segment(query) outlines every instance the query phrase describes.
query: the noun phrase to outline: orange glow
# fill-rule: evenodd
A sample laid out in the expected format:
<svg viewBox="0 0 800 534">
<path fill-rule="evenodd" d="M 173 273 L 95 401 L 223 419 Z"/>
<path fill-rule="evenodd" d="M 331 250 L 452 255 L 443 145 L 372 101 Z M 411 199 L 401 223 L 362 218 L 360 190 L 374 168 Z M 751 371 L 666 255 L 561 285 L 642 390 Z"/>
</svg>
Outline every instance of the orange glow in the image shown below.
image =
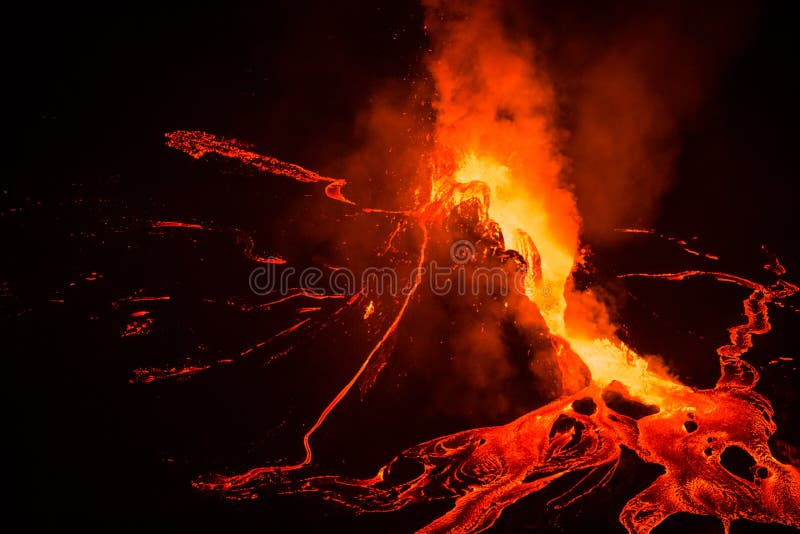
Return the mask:
<svg viewBox="0 0 800 534">
<path fill-rule="evenodd" d="M 621 445 L 635 452 L 642 460 L 662 464 L 665 473 L 625 505 L 619 520 L 631 533 L 647 533 L 674 513 L 685 512 L 717 516 L 727 528 L 736 518 L 800 526 L 800 470 L 775 460 L 766 441 L 776 431 L 769 402 L 753 390 L 759 378 L 756 370 L 742 358 L 753 345 L 753 336 L 770 331 L 769 306 L 795 294 L 800 288 L 779 278 L 786 272 L 776 257 L 767 267 L 779 279 L 770 286 L 721 272 L 687 271 L 678 273 L 629 275 L 672 281 L 701 276 L 748 289 L 752 292 L 743 302 L 744 323 L 729 327 L 730 342 L 717 349 L 721 376 L 715 388 L 696 391 L 652 365 L 617 338 L 604 305 L 590 292 L 577 292 L 570 281 L 573 270 L 580 260 L 579 219 L 575 199 L 565 183 L 567 163 L 558 148 L 563 134 L 554 125 L 555 93 L 546 76 L 537 69 L 533 45 L 508 39 L 490 4 L 479 2 L 451 13 L 439 2 L 430 1 L 426 22 L 434 49 L 427 62 L 437 90 L 433 105 L 436 115 L 433 152 L 419 157 L 430 162 L 431 195 L 413 210 L 392 213 L 402 219 L 387 240 L 385 255 L 400 231 L 412 228 L 423 236 L 412 256 L 420 269 L 424 264 L 433 232 L 444 228 L 446 217 L 467 201 L 478 201 L 483 224 L 494 220 L 502 231 L 503 249 L 517 251 L 525 261 L 524 293 L 533 304 L 517 309 L 504 302 L 518 325 L 533 324 L 529 316 L 540 313 L 549 331 L 547 339 L 557 350 L 562 383 L 579 384 L 554 401 L 504 425 L 469 430 L 437 438 L 405 450 L 367 479 L 299 474 L 312 464 L 312 437 L 396 332 L 420 287 L 416 277 L 358 369 L 327 404 L 302 437 L 304 455 L 295 462 L 254 468 L 239 474 L 214 475 L 195 481 L 196 488 L 224 493 L 228 498 L 256 498 L 260 492 L 315 493 L 363 512 L 397 510 L 409 504 L 432 500 L 434 495 L 453 499 L 453 507 L 424 527 L 423 532 L 477 532 L 491 527 L 506 507 L 532 493 L 541 491 L 569 472 L 583 476 L 547 504 L 561 507 L 609 482 L 619 464 Z M 323 182 L 329 199 L 354 204 L 340 193 L 346 181 L 327 177 L 249 150 L 243 144 L 201 132 L 178 131 L 167 134 L 167 144 L 197 159 L 210 153 L 235 160 L 260 172 L 285 176 L 303 182 Z M 740 477 L 725 469 L 720 458 L 728 446 L 737 446 L 752 457 L 754 464 L 749 477 Z M 394 483 L 389 475 L 398 460 L 411 461 L 423 468 L 415 478 Z M 360 317 L 366 322 L 383 314 L 379 303 L 369 301 Z M 259 306 L 268 307 L 294 299 L 315 298 L 301 290 Z M 690 254 L 712 260 L 719 258 L 690 248 L 686 241 L 666 237 Z M 587 386 L 578 380 L 582 375 L 570 348 L 589 369 L 592 381 Z M 309 321 L 310 317 L 275 335 L 286 337 Z M 352 206 L 367 216 L 388 211 Z M 354 295 L 345 306 L 355 306 L 361 296 Z M 171 368 L 160 374 L 180 374 L 185 371 Z M 654 230 L 633 230 L 629 232 L 655 234 Z"/>
<path fill-rule="evenodd" d="M 552 332 L 562 335 L 565 333 L 564 316 L 566 302 L 563 296 L 567 281 L 573 267 L 577 250 L 577 227 L 574 236 L 570 233 L 551 231 L 552 221 L 565 220 L 559 213 L 551 212 L 544 206 L 527 195 L 525 188 L 520 188 L 510 169 L 489 158 L 480 158 L 472 152 L 464 156 L 453 178 L 460 183 L 481 182 L 488 185 L 490 192 L 489 216 L 502 227 L 507 249 L 529 252 L 523 255 L 530 266 L 537 265 L 532 255 L 539 254 L 542 272 L 536 273 L 530 268 L 525 279 L 526 293 L 539 307 Z M 526 244 L 531 239 L 536 248 L 532 250 Z M 572 224 L 571 216 L 567 215 L 565 224 Z M 537 275 L 541 275 L 541 281 L 536 280 Z"/>
<path fill-rule="evenodd" d="M 533 492 L 543 491 L 554 481 L 573 471 L 586 475 L 550 503 L 562 507 L 610 481 L 619 462 L 620 444 L 665 468 L 665 474 L 626 504 L 619 521 L 632 533 L 646 533 L 672 514 L 683 512 L 718 516 L 726 527 L 737 518 L 800 526 L 800 470 L 775 460 L 766 442 L 775 429 L 768 400 L 751 390 L 759 378 L 755 369 L 741 358 L 752 346 L 754 336 L 770 330 L 768 305 L 794 295 L 800 288 L 781 279 L 768 286 L 722 272 L 687 271 L 678 273 L 629 275 L 676 281 L 703 275 L 753 291 L 743 302 L 745 322 L 729 328 L 730 343 L 717 349 L 722 373 L 716 389 L 697 391 L 658 371 L 614 337 L 601 303 L 589 294 L 575 294 L 568 281 L 578 249 L 561 231 L 550 234 L 526 226 L 545 219 L 528 216 L 524 197 L 503 192 L 516 179 L 505 166 L 467 151 L 461 166 L 434 179 L 432 200 L 408 217 L 424 232 L 416 267 L 425 261 L 429 227 L 441 225 L 448 209 L 467 199 L 479 199 L 523 251 L 529 265 L 541 261 L 541 275 L 526 276 L 526 293 L 541 309 L 555 340 L 562 336 L 590 369 L 593 383 L 581 390 L 531 412 L 507 425 L 471 430 L 438 438 L 404 451 L 370 479 L 288 476 L 312 465 L 311 437 L 365 372 L 378 351 L 396 331 L 421 280 L 417 277 L 386 330 L 347 384 L 342 387 L 303 436 L 304 459 L 294 463 L 260 467 L 232 476 L 212 475 L 194 482 L 198 489 L 223 492 L 230 499 L 254 498 L 266 490 L 288 493 L 312 492 L 362 511 L 389 511 L 429 499 L 429 492 L 447 494 L 455 500 L 453 508 L 429 524 L 423 532 L 480 531 L 491 526 L 505 507 Z M 721 456 L 729 445 L 737 445 L 754 459 L 750 481 L 732 474 L 722 466 Z M 142 383 L 191 374 L 207 369 L 189 364 L 183 367 L 137 370 L 135 380 Z M 398 459 L 420 463 L 424 471 L 414 479 L 392 486 L 387 478 Z M 565 288 L 553 301 L 540 300 L 539 288 L 548 282 Z M 552 251 L 564 254 L 574 250 L 567 270 L 552 270 Z M 559 219 L 557 208 L 544 206 L 546 221 Z M 525 241 L 528 234 L 539 235 L 545 246 Z M 288 335 L 303 325 L 302 321 L 272 337 Z M 474 482 L 464 489 L 459 481 L 463 476 Z M 360 295 L 354 295 L 345 306 L 355 305 Z M 166 297 L 141 297 L 130 301 L 162 299 Z M 502 200 L 490 204 L 493 192 Z M 566 220 L 572 220 L 573 208 L 568 208 Z M 204 142 L 214 138 L 205 133 Z"/>
<path fill-rule="evenodd" d="M 566 318 L 568 281 L 579 256 L 579 219 L 574 197 L 562 184 L 565 160 L 558 150 L 561 133 L 554 126 L 554 93 L 545 75 L 537 71 L 532 44 L 508 41 L 490 5 L 479 3 L 449 23 L 443 23 L 431 16 L 428 21 L 435 42 L 445 43 L 430 60 L 430 67 L 439 92 L 434 104 L 437 111 L 435 169 L 448 169 L 448 160 L 455 158 L 453 174 L 443 172 L 434 177 L 433 197 L 449 190 L 446 184 L 450 180 L 463 184 L 478 183 L 487 185 L 489 193 L 485 200 L 489 215 L 502 229 L 506 247 L 521 252 L 529 266 L 525 279 L 526 294 L 539 308 L 551 332 L 565 338 L 588 366 L 596 383 L 603 386 L 623 377 L 633 392 L 654 394 L 655 389 L 678 387 L 672 381 L 649 372 L 647 364 L 616 338 L 588 321 L 567 325 Z M 570 317 L 592 314 L 579 308 L 585 302 L 591 309 L 601 304 L 587 301 L 585 296 L 573 304 Z M 539 262 L 541 272 L 533 272 Z"/>
</svg>

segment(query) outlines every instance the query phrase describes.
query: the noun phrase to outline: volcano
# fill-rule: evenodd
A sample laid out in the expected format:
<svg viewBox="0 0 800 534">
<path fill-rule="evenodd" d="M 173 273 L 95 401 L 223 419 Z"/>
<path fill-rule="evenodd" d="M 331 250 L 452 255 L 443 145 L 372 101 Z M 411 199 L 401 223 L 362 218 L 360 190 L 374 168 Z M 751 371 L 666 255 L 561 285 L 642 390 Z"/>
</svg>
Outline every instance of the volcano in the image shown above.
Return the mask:
<svg viewBox="0 0 800 534">
<path fill-rule="evenodd" d="M 603 530 L 636 533 L 672 531 L 779 532 L 800 529 L 800 469 L 794 428 L 798 297 L 796 248 L 789 234 L 796 195 L 786 183 L 793 156 L 785 150 L 787 102 L 758 92 L 784 84 L 777 68 L 761 72 L 790 30 L 776 8 L 635 7 L 531 6 L 433 0 L 390 8 L 266 6 L 261 13 L 204 11 L 121 17 L 121 37 L 100 14 L 84 20 L 92 45 L 68 39 L 81 62 L 74 75 L 31 94 L 38 116 L 21 129 L 15 181 L 4 187 L 2 217 L 11 237 L 0 289 L 13 375 L 19 492 L 31 525 L 52 527 L 159 528 L 468 532 Z M 135 46 L 136 20 L 158 25 L 152 51 Z M 725 125 L 748 119 L 746 151 Z M 96 96 L 116 82 L 125 102 Z M 140 68 L 141 79 L 125 81 L 128 69 Z M 264 36 L 258 19 L 277 25 Z M 108 111 L 127 109 L 118 125 Z"/>
</svg>

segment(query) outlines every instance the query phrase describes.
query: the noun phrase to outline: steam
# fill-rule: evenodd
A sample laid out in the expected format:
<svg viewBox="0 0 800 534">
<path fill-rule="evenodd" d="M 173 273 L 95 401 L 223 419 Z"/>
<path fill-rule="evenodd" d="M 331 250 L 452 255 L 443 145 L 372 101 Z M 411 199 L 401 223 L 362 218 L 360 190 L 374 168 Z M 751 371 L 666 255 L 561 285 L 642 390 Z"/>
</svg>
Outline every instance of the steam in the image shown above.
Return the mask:
<svg viewBox="0 0 800 534">
<path fill-rule="evenodd" d="M 432 44 L 426 61 L 435 87 L 433 106 L 436 118 L 433 136 L 438 178 L 486 182 L 491 192 L 490 216 L 501 226 L 508 248 L 522 251 L 528 234 L 541 256 L 541 282 L 531 280 L 526 292 L 538 306 L 550 331 L 568 340 L 589 367 L 595 380 L 602 386 L 623 371 L 645 392 L 652 385 L 671 381 L 664 365 L 656 358 L 642 359 L 617 339 L 610 296 L 573 290 L 570 277 L 579 255 L 579 233 L 595 242 L 608 239 L 616 226 L 646 223 L 657 215 L 659 201 L 672 182 L 684 131 L 703 102 L 713 93 L 715 82 L 743 34 L 742 10 L 732 8 L 714 14 L 717 28 L 710 36 L 708 15 L 686 22 L 686 7 L 628 9 L 620 19 L 563 26 L 557 36 L 523 8 L 484 1 L 462 2 L 426 0 L 426 28 Z M 558 41 L 562 47 L 540 53 L 531 36 L 543 43 Z M 540 9 L 543 21 L 554 18 Z M 545 56 L 558 60 L 546 65 Z"/>
<path fill-rule="evenodd" d="M 507 248 L 523 251 L 531 241 L 541 259 L 541 280 L 531 280 L 527 292 L 538 307 L 550 331 L 567 339 L 592 369 L 594 377 L 612 376 L 619 366 L 629 367 L 631 353 L 617 338 L 613 316 L 614 296 L 574 290 L 569 277 L 579 256 L 579 234 L 594 243 L 612 238 L 614 227 L 646 224 L 657 216 L 660 199 L 670 189 L 684 133 L 702 104 L 711 96 L 725 64 L 744 35 L 746 10 L 731 8 L 713 13 L 716 24 L 710 24 L 709 15 L 695 17 L 691 7 L 629 8 L 622 15 L 588 23 L 567 8 L 555 8 L 555 13 L 486 1 L 424 0 L 426 31 L 430 42 L 424 62 L 430 77 L 417 78 L 413 84 L 387 80 L 364 108 L 355 125 L 364 144 L 336 164 L 335 175 L 347 176 L 367 198 L 357 198 L 358 203 L 406 208 L 426 203 L 425 185 L 433 170 L 433 180 L 481 181 L 491 190 L 489 214 L 502 228 Z M 501 344 L 473 342 L 456 350 L 469 354 L 474 346 L 486 349 L 468 361 L 483 361 L 490 370 L 467 372 L 481 385 L 483 375 L 506 376 L 503 370 L 488 364 L 486 354 L 503 355 Z M 668 378 L 663 366 L 651 359 L 650 372 Z M 429 154 L 432 166 L 420 162 L 420 154 Z"/>
<path fill-rule="evenodd" d="M 541 257 L 543 291 L 534 294 L 533 286 L 528 294 L 538 303 L 553 332 L 563 333 L 564 289 L 577 252 L 579 220 L 574 198 L 562 181 L 566 160 L 559 150 L 564 133 L 555 126 L 557 104 L 552 84 L 536 62 L 536 49 L 530 40 L 509 37 L 502 21 L 502 13 L 490 2 L 459 3 L 427 2 L 426 28 L 431 36 L 432 53 L 428 56 L 428 65 L 437 91 L 433 106 L 437 117 L 435 132 L 436 153 L 445 169 L 450 158 L 457 182 L 483 181 L 491 188 L 490 216 L 502 227 L 508 248 L 521 250 L 529 234 Z"/>
<path fill-rule="evenodd" d="M 571 25 L 556 37 L 566 43 L 553 64 L 554 76 L 566 90 L 567 126 L 573 135 L 564 148 L 572 163 L 570 180 L 575 186 L 585 236 L 594 242 L 614 239 L 614 227 L 649 224 L 658 216 L 660 200 L 674 182 L 676 167 L 684 139 L 701 107 L 714 97 L 721 76 L 746 35 L 750 10 L 740 6 L 718 6 L 713 9 L 701 9 L 697 6 L 666 3 L 657 7 L 629 6 L 614 17 L 588 27 L 584 24 Z"/>
</svg>

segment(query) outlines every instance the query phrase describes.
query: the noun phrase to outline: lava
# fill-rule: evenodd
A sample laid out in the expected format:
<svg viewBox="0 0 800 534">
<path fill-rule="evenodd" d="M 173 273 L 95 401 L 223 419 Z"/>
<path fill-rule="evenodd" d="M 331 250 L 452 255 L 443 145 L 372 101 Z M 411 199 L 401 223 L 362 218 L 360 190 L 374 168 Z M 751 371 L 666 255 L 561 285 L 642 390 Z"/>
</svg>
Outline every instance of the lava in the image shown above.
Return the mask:
<svg viewBox="0 0 800 534">
<path fill-rule="evenodd" d="M 689 243 L 684 239 L 659 233 L 652 229 L 636 228 L 617 228 L 616 231 L 623 233 L 653 235 L 666 240 L 675 244 L 688 254 L 716 261 L 720 259 L 717 255 L 706 252 L 702 252 L 690 247 Z"/>
<path fill-rule="evenodd" d="M 423 287 L 421 276 L 410 276 L 393 309 L 367 297 L 367 292 L 352 295 L 338 310 L 364 303 L 363 322 L 387 316 L 378 336 L 356 370 L 323 408 L 302 436 L 303 455 L 294 462 L 257 467 L 239 474 L 208 474 L 194 481 L 195 488 L 238 500 L 273 494 L 316 494 L 360 512 L 392 512 L 413 504 L 448 499 L 453 506 L 422 528 L 421 532 L 478 532 L 490 528 L 508 506 L 533 493 L 547 494 L 549 507 L 563 507 L 613 480 L 623 446 L 665 470 L 645 489 L 631 498 L 620 512 L 619 520 L 630 533 L 647 533 L 671 515 L 682 512 L 719 517 L 726 529 L 736 519 L 800 526 L 800 470 L 774 459 L 767 442 L 776 429 L 769 401 L 754 390 L 760 375 L 744 358 L 757 336 L 770 331 L 769 308 L 797 294 L 800 288 L 782 278 L 787 272 L 775 256 L 766 267 L 777 279 L 769 285 L 724 272 L 695 270 L 672 273 L 634 273 L 623 275 L 675 282 L 701 276 L 750 290 L 743 302 L 744 323 L 729 326 L 729 342 L 717 349 L 721 376 L 713 389 L 693 389 L 654 367 L 615 336 L 613 326 L 591 319 L 601 303 L 573 288 L 571 273 L 582 259 L 578 237 L 580 221 L 573 195 L 562 179 L 567 163 L 559 151 L 553 87 L 535 66 L 533 49 L 506 37 L 496 16 L 484 3 L 448 19 L 439 3 L 431 3 L 426 20 L 435 48 L 427 63 L 437 90 L 432 104 L 436 115 L 430 159 L 429 196 L 408 211 L 359 206 L 342 194 L 347 180 L 328 177 L 256 152 L 243 142 L 200 131 L 167 132 L 167 145 L 196 159 L 218 157 L 266 176 L 278 175 L 306 183 L 323 183 L 325 196 L 364 216 L 391 213 L 400 221 L 379 248 L 387 255 L 401 232 L 417 232 L 412 261 L 419 271 L 431 257 L 441 258 L 454 240 L 471 231 L 478 246 L 450 259 L 463 270 L 499 266 L 522 282 L 520 290 L 502 298 L 488 291 L 476 297 L 492 304 L 493 320 L 530 334 L 526 357 L 533 376 L 552 386 L 542 396 L 549 401 L 506 424 L 471 429 L 435 438 L 400 452 L 370 478 L 313 475 L 312 437 L 358 382 L 373 381 L 386 362 L 377 362 L 407 322 L 413 306 L 433 298 Z M 135 371 L 141 382 L 191 374 L 211 367 L 189 363 L 184 367 Z M 264 310 L 286 301 L 329 298 L 296 288 L 293 292 L 243 310 Z M 312 321 L 308 316 L 239 354 L 243 356 L 279 337 L 288 337 Z M 256 263 L 283 264 L 286 260 L 254 254 L 252 240 L 245 240 L 245 255 Z M 749 459 L 747 470 L 737 472 L 726 465 L 729 454 L 740 454 Z M 661 235 L 690 254 L 718 261 L 718 256 L 698 252 L 683 240 Z M 155 222 L 157 228 L 202 229 L 197 223 Z M 627 232 L 660 234 L 650 230 L 622 229 Z M 320 309 L 301 307 L 299 314 Z M 540 362 L 553 360 L 552 370 Z"/>
<path fill-rule="evenodd" d="M 330 198 L 347 203 L 354 204 L 342 195 L 341 188 L 347 184 L 345 180 L 332 178 L 323 176 L 293 164 L 283 162 L 274 158 L 257 154 L 249 150 L 247 146 L 234 140 L 220 139 L 204 132 L 196 131 L 175 131 L 167 134 L 167 145 L 171 147 L 182 151 L 197 159 L 207 154 L 215 154 L 225 157 L 236 159 L 263 172 L 292 178 L 301 182 L 320 182 L 329 184 L 325 187 L 325 194 Z"/>
<path fill-rule="evenodd" d="M 693 277 L 706 277 L 747 288 L 753 292 L 742 302 L 746 323 L 729 327 L 730 343 L 718 348 L 722 376 L 714 389 L 698 391 L 648 369 L 647 363 L 617 339 L 574 336 L 566 339 L 592 372 L 592 385 L 540 408 L 506 425 L 471 430 L 437 438 L 402 452 L 379 470 L 374 478 L 361 480 L 337 476 L 289 477 L 287 473 L 309 467 L 312 461 L 311 437 L 358 381 L 381 346 L 394 334 L 419 283 L 418 278 L 389 327 L 352 377 L 332 399 L 302 438 L 305 456 L 297 463 L 256 468 L 238 475 L 203 477 L 194 484 L 202 490 L 223 492 L 228 498 L 251 498 L 263 493 L 315 493 L 363 512 L 397 510 L 412 503 L 448 498 L 454 499 L 454 507 L 422 530 L 432 532 L 476 532 L 490 527 L 507 506 L 532 493 L 541 491 L 566 474 L 580 473 L 581 477 L 549 502 L 553 507 L 564 506 L 609 481 L 619 461 L 620 445 L 635 451 L 642 459 L 662 465 L 666 472 L 624 507 L 619 519 L 630 532 L 647 532 L 673 513 L 686 512 L 720 517 L 726 527 L 738 518 L 800 526 L 800 470 L 775 460 L 766 442 L 775 430 L 769 401 L 753 391 L 759 375 L 742 357 L 753 344 L 752 337 L 770 330 L 768 306 L 798 293 L 798 286 L 781 279 L 768 286 L 722 272 L 687 271 L 676 273 L 638 273 L 623 275 L 678 281 Z M 721 459 L 726 449 L 735 445 L 753 457 L 752 478 L 745 479 L 726 470 Z M 451 199 L 441 197 L 441 185 L 431 201 L 416 213 L 417 224 L 430 225 Z M 407 462 L 419 463 L 423 472 L 411 480 L 393 482 L 392 467 Z M 465 197 L 487 199 L 474 184 L 470 192 L 456 182 L 451 185 Z M 424 242 L 419 254 L 419 267 L 425 259 Z"/>
</svg>

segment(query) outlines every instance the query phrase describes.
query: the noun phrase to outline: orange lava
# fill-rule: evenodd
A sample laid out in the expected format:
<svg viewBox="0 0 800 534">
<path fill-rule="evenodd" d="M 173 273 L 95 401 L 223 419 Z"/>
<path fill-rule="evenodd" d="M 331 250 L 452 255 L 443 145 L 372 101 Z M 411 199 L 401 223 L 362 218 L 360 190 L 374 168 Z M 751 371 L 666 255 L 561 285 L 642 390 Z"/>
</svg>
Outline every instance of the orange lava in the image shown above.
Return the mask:
<svg viewBox="0 0 800 534">
<path fill-rule="evenodd" d="M 198 131 L 174 131 L 166 134 L 168 146 L 184 152 L 197 159 L 209 154 L 216 154 L 220 156 L 235 159 L 262 172 L 288 177 L 301 182 L 320 182 L 329 184 L 325 187 L 325 194 L 330 198 L 351 204 L 353 203 L 342 195 L 341 188 L 347 184 L 345 180 L 322 176 L 318 174 L 293 164 L 283 162 L 277 159 L 252 152 L 243 144 L 233 139 L 221 139 L 213 135 Z"/>
<path fill-rule="evenodd" d="M 684 512 L 717 516 L 727 525 L 738 518 L 800 526 L 800 470 L 775 460 L 766 442 L 775 429 L 770 402 L 752 390 L 759 373 L 740 357 L 752 346 L 752 336 L 769 331 L 768 305 L 796 294 L 798 287 L 779 278 L 771 287 L 722 272 L 687 271 L 678 273 L 625 275 L 677 281 L 701 275 L 752 290 L 743 303 L 746 323 L 730 327 L 730 343 L 718 349 L 722 375 L 715 389 L 695 390 L 649 370 L 647 363 L 614 338 L 586 338 L 579 334 L 566 338 L 593 372 L 593 384 L 577 393 L 536 410 L 506 425 L 471 430 L 438 438 L 405 451 L 379 470 L 375 477 L 363 480 L 335 476 L 288 477 L 288 473 L 305 469 L 312 463 L 311 437 L 361 377 L 374 355 L 396 330 L 419 283 L 418 278 L 395 317 L 357 371 L 326 406 L 302 439 L 305 456 L 296 463 L 255 468 L 239 475 L 211 475 L 194 482 L 198 489 L 221 492 L 231 499 L 253 498 L 264 492 L 315 493 L 363 512 L 397 510 L 409 504 L 444 498 L 454 499 L 453 508 L 421 530 L 428 532 L 476 532 L 491 527 L 505 507 L 571 473 L 580 473 L 579 480 L 549 502 L 554 507 L 564 506 L 611 480 L 619 460 L 620 446 L 628 447 L 643 459 L 664 466 L 665 472 L 650 487 L 632 498 L 620 513 L 620 521 L 631 532 L 646 533 L 673 513 Z M 478 185 L 439 184 L 431 201 L 411 217 L 423 229 L 435 223 L 453 199 L 442 197 L 442 192 L 484 198 Z M 722 453 L 732 445 L 745 451 L 754 459 L 749 479 L 728 471 L 721 463 Z M 423 472 L 411 480 L 393 484 L 391 468 L 399 462 L 418 462 Z M 643 416 L 627 414 L 619 406 L 620 401 L 650 408 Z M 198 370 L 191 368 L 162 371 L 158 375 L 178 375 Z M 421 267 L 426 255 L 423 242 L 418 261 Z M 144 382 L 155 379 L 142 373 Z M 299 327 L 301 322 L 280 335 Z"/>
<path fill-rule="evenodd" d="M 489 3 L 478 3 L 449 18 L 441 2 L 430 1 L 426 20 L 434 51 L 427 61 L 436 87 L 434 145 L 431 155 L 430 196 L 412 210 L 391 212 L 402 219 L 388 239 L 386 252 L 401 229 L 417 229 L 423 235 L 415 257 L 420 268 L 427 259 L 430 233 L 443 228 L 446 217 L 467 203 L 479 203 L 507 249 L 517 252 L 524 262 L 524 294 L 546 323 L 553 344 L 559 348 L 561 374 L 569 379 L 580 376 L 579 363 L 591 373 L 590 385 L 565 389 L 571 393 L 504 425 L 469 430 L 443 436 L 405 450 L 366 480 L 337 476 L 314 476 L 306 471 L 312 465 L 312 437 L 358 381 L 401 324 L 422 278 L 409 279 L 409 289 L 359 368 L 326 405 L 302 437 L 304 455 L 294 463 L 257 467 L 240 474 L 210 474 L 193 482 L 196 488 L 236 499 L 254 498 L 263 493 L 315 493 L 361 512 L 394 511 L 415 503 L 449 498 L 454 505 L 423 528 L 422 532 L 478 532 L 491 527 L 506 507 L 533 493 L 552 491 L 555 481 L 568 478 L 568 484 L 548 501 L 551 507 L 563 507 L 613 479 L 623 446 L 635 452 L 642 460 L 662 465 L 665 472 L 624 506 L 618 517 L 629 533 L 648 533 L 670 515 L 681 512 L 715 516 L 727 527 L 738 518 L 800 527 L 800 470 L 775 460 L 766 441 L 776 430 L 769 401 L 753 390 L 760 376 L 753 366 L 741 359 L 753 345 L 753 336 L 770 331 L 769 307 L 797 293 L 800 288 L 780 278 L 786 272 L 776 257 L 768 266 L 778 280 L 769 286 L 722 272 L 687 271 L 678 273 L 625 275 L 675 281 L 701 276 L 746 288 L 752 292 L 743 302 L 745 322 L 729 327 L 730 342 L 716 349 L 722 373 L 714 389 L 696 390 L 653 368 L 615 336 L 602 303 L 572 288 L 571 274 L 581 258 L 578 237 L 580 222 L 572 192 L 563 182 L 567 162 L 558 149 L 560 133 L 555 126 L 555 95 L 547 77 L 537 69 L 532 45 L 507 39 Z M 197 159 L 213 154 L 267 175 L 278 175 L 309 183 L 326 183 L 325 195 L 367 215 L 385 211 L 359 207 L 341 194 L 346 180 L 322 176 L 299 166 L 256 153 L 240 142 L 197 131 L 177 131 L 166 134 L 168 145 Z M 724 456 L 735 448 L 753 460 L 745 473 L 735 473 L 724 466 Z M 141 374 L 145 381 L 197 371 L 188 367 Z M 394 475 L 393 469 L 412 462 L 420 469 L 410 481 Z M 690 254 L 719 259 L 689 247 L 687 242 L 662 235 Z M 296 298 L 314 297 L 299 291 L 259 306 L 267 307 Z M 310 317 L 276 335 L 288 335 L 302 326 Z M 371 301 L 363 314 L 364 321 L 377 312 Z M 249 241 L 245 248 L 254 261 L 260 260 Z M 656 234 L 653 230 L 628 229 L 623 231 Z M 570 360 L 566 352 L 574 352 L 580 359 Z"/>
</svg>

